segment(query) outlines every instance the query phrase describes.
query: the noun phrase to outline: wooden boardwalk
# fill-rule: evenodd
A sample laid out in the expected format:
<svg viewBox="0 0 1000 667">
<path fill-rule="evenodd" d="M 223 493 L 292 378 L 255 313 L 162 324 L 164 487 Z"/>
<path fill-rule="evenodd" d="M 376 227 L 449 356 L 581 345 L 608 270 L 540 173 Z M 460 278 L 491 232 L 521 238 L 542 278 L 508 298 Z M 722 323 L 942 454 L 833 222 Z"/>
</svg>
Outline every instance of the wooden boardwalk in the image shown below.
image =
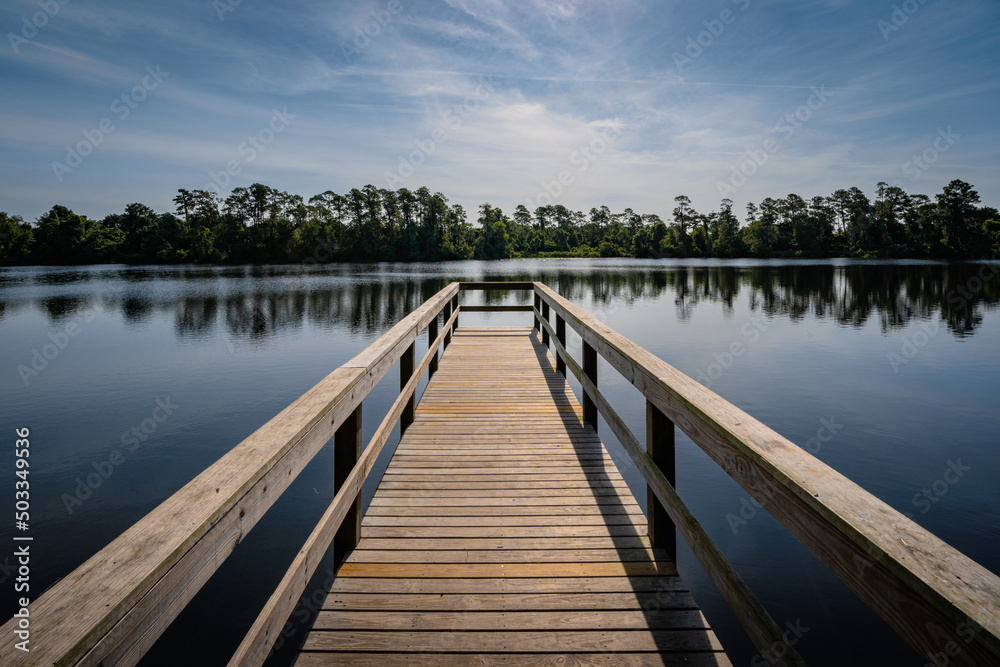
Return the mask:
<svg viewBox="0 0 1000 667">
<path fill-rule="evenodd" d="M 334 585 L 301 650 L 296 665 L 441 665 L 466 664 L 543 665 L 729 665 L 725 654 L 665 552 L 650 548 L 644 516 L 593 428 L 582 424 L 582 409 L 532 328 L 459 328 L 429 384 L 364 517 L 360 543 L 339 570 Z"/>
</svg>

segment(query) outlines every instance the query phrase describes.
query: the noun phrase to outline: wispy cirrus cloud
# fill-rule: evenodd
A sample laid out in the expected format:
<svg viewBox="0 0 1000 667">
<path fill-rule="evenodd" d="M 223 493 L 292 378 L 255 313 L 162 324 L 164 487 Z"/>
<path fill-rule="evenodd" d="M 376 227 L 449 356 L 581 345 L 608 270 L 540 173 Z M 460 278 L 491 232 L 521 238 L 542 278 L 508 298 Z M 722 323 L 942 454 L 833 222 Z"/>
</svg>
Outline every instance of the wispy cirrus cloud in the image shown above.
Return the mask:
<svg viewBox="0 0 1000 667">
<path fill-rule="evenodd" d="M 517 4 L 492 0 L 448 0 L 430 3 L 399 0 L 401 10 L 382 23 L 368 46 L 348 62 L 341 46 L 387 9 L 387 0 L 325 2 L 298 0 L 283 6 L 242 2 L 221 21 L 208 2 L 184 0 L 162 6 L 114 0 L 69 4 L 19 53 L 0 48 L 0 74 L 9 93 L 0 120 L 1 209 L 33 219 L 57 201 L 98 217 L 138 200 L 166 210 L 177 187 L 199 187 L 276 108 L 286 108 L 297 117 L 285 132 L 232 181 L 234 186 L 259 181 L 304 195 L 383 183 L 385 173 L 436 127 L 448 129 L 448 137 L 412 178 L 470 208 L 487 200 L 508 210 L 539 192 L 540 183 L 572 165 L 573 154 L 612 123 L 621 133 L 559 197 L 573 209 L 619 204 L 668 216 L 676 194 L 688 194 L 700 210 L 718 206 L 717 182 L 746 150 L 774 135 L 776 123 L 803 105 L 816 85 L 831 91 L 831 100 L 804 122 L 734 198 L 739 208 L 768 196 L 825 194 L 854 184 L 871 192 L 878 180 L 889 180 L 939 126 L 952 126 L 963 138 L 912 187 L 931 194 L 955 176 L 974 183 L 987 203 L 1000 204 L 995 156 L 1000 134 L 992 115 L 1000 99 L 1000 84 L 986 74 L 1000 69 L 1000 6 L 990 2 L 961 0 L 959 12 L 945 3 L 928 3 L 886 41 L 877 24 L 892 9 L 882 3 L 751 1 L 690 67 L 679 73 L 672 56 L 725 10 L 735 11 L 746 2 L 681 3 L 646 0 L 534 0 Z M 112 101 L 137 83 L 146 66 L 159 64 L 171 75 L 63 185 L 52 179 L 50 163 L 108 112 Z M 496 87 L 453 129 L 446 115 L 474 92 L 488 76 Z M 34 4 L 20 0 L 0 7 L 0 27 L 15 28 Z"/>
</svg>

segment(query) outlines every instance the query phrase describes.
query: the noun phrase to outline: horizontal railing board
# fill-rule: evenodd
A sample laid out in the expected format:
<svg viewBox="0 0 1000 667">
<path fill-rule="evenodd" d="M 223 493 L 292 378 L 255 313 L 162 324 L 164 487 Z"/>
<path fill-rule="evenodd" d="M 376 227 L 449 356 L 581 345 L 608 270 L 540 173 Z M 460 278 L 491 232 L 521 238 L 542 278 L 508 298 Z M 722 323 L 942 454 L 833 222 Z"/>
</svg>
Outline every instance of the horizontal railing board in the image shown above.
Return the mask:
<svg viewBox="0 0 1000 667">
<path fill-rule="evenodd" d="M 529 305 L 461 305 L 460 310 L 467 313 L 480 312 L 495 312 L 499 313 L 508 312 L 530 312 L 534 309 Z"/>
<path fill-rule="evenodd" d="M 502 281 L 484 282 L 463 282 L 459 283 L 459 290 L 464 291 L 529 291 L 534 289 L 535 283 L 528 281 Z"/>
</svg>

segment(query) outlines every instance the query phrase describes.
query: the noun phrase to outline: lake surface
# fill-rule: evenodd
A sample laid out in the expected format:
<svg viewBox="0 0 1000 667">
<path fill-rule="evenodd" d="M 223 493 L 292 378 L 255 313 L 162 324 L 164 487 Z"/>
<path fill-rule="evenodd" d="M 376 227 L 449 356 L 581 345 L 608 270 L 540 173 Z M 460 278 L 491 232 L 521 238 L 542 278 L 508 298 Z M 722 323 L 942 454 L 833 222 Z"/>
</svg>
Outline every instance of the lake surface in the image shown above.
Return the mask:
<svg viewBox="0 0 1000 667">
<path fill-rule="evenodd" d="M 529 260 L 498 262 L 265 267 L 36 267 L 0 269 L 0 344 L 4 352 L 0 384 L 0 420 L 10 444 L 14 428 L 31 428 L 33 597 L 67 574 L 443 286 L 453 280 L 539 280 L 765 423 L 994 572 L 1000 573 L 1000 286 L 1000 264 L 739 261 Z M 677 490 L 778 623 L 806 628 L 796 646 L 810 664 L 925 664 L 893 632 L 687 438 L 678 434 Z M 322 451 L 229 558 L 142 662 L 146 665 L 224 665 L 332 497 L 332 451 Z M 681 547 L 677 565 L 736 665 L 763 664 L 689 551 Z M 642 396 L 603 361 L 599 373 L 602 389 L 635 433 L 645 433 Z M 0 581 L 3 618 L 13 615 L 12 523 L 0 522 Z M 371 437 L 399 387 L 392 371 L 364 402 L 364 437 Z M 638 499 L 645 498 L 644 484 L 603 423 L 600 432 Z M 463 314 L 461 324 L 528 325 L 530 314 Z M 0 461 L 0 479 L 13 488 L 14 466 L 11 449 Z M 369 501 L 395 438 L 363 494 Z M 529 303 L 529 293 L 511 293 L 506 303 Z M 571 334 L 568 349 L 579 360 L 580 339 Z M 943 480 L 957 465 L 963 473 L 954 484 Z M 479 304 L 482 293 L 466 293 L 463 303 Z M 288 650 L 275 655 L 272 664 L 287 664 Z M 418 360 L 426 350 L 426 336 L 417 347 Z"/>
</svg>

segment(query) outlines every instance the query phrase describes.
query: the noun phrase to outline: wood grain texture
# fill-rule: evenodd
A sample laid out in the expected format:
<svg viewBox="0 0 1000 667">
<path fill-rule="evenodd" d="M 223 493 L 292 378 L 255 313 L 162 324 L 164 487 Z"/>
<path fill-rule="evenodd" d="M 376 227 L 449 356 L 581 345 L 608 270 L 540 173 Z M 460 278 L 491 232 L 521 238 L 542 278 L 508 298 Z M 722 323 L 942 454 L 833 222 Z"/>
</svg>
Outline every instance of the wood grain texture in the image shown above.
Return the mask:
<svg viewBox="0 0 1000 667">
<path fill-rule="evenodd" d="M 424 664 L 427 653 L 437 654 L 437 664 L 605 664 L 723 664 L 729 661 L 664 550 L 651 548 L 642 511 L 592 427 L 583 424 L 581 407 L 532 328 L 459 328 L 442 356 L 364 518 L 360 544 L 338 570 L 332 589 L 304 644 L 297 664 Z M 607 661 L 618 652 L 624 662 Z"/>
<path fill-rule="evenodd" d="M 674 610 L 697 610 L 697 605 L 686 591 L 664 590 L 653 592 L 603 593 L 466 593 L 460 596 L 452 595 L 409 593 L 330 593 L 322 608 L 328 610 L 380 611 L 387 610 L 419 612 L 456 610 L 475 611 L 559 611 L 563 612 L 596 611 L 633 611 L 646 605 L 659 605 L 663 608 Z"/>
<path fill-rule="evenodd" d="M 500 654 L 468 653 L 445 654 L 439 653 L 345 653 L 338 653 L 337 665 L 357 667 L 486 667 L 490 666 L 513 667 L 670 667 L 675 665 L 686 667 L 718 667 L 731 664 L 720 653 L 677 652 L 668 654 L 652 653 L 556 653 L 534 654 L 522 653 Z M 316 667 L 330 665 L 329 656 L 324 653 L 302 653 L 297 663 L 297 667 Z"/>
</svg>

